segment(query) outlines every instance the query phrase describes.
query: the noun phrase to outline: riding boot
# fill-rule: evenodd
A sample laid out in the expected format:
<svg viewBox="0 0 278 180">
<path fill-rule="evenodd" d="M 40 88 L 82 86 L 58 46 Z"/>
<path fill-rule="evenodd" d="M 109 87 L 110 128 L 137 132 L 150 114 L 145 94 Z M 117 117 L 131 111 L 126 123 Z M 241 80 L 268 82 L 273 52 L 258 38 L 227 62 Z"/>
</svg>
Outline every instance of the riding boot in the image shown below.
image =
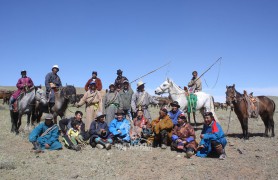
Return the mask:
<svg viewBox="0 0 278 180">
<path fill-rule="evenodd" d="M 9 101 L 9 110 L 13 110 L 14 109 L 13 105 L 16 100 L 12 95 Z"/>
</svg>

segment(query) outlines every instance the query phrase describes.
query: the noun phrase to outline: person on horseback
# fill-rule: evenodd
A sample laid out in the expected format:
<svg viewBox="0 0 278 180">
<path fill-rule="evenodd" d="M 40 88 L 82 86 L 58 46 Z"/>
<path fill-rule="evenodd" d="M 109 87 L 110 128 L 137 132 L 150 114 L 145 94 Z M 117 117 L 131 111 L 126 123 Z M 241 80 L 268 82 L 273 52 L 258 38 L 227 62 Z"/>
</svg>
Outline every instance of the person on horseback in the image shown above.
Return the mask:
<svg viewBox="0 0 278 180">
<path fill-rule="evenodd" d="M 9 107 L 9 109 L 12 110 L 14 109 L 13 105 L 16 100 L 20 95 L 21 93 L 25 92 L 30 89 L 30 88 L 34 86 L 32 79 L 29 77 L 27 77 L 27 72 L 26 70 L 22 70 L 21 72 L 21 76 L 22 76 L 18 81 L 16 85 L 18 89 L 18 90 L 13 93 L 10 99 L 9 104 L 10 102 Z"/>
<path fill-rule="evenodd" d="M 204 125 L 200 136 L 201 140 L 197 149 L 197 153 L 195 154 L 199 157 L 216 156 L 217 156 L 222 160 L 226 158 L 225 147 L 227 143 L 227 141 L 225 137 L 225 135 L 220 124 L 215 121 L 214 117 L 212 112 L 206 112 L 204 115 Z"/>
<path fill-rule="evenodd" d="M 188 84 L 188 87 L 192 89 L 188 91 L 192 92 L 190 91 L 194 92 L 197 92 L 202 91 L 202 84 L 201 80 L 198 76 L 198 75 L 197 71 L 193 71 L 192 74 L 193 76 L 191 80 Z"/>
<path fill-rule="evenodd" d="M 117 90 L 118 91 L 122 89 L 123 89 L 123 83 L 126 79 L 128 82 L 128 79 L 124 76 L 122 76 L 123 71 L 120 69 L 118 69 L 117 72 L 117 78 L 115 80 L 114 84 Z"/>
<path fill-rule="evenodd" d="M 180 114 L 177 121 L 178 123 L 174 128 L 172 132 L 172 140 L 171 149 L 174 150 L 181 151 L 186 153 L 185 157 L 190 158 L 194 153 L 197 149 L 197 144 L 195 140 L 195 138 L 196 138 L 194 129 L 188 122 L 187 124 L 187 119 L 185 115 L 184 114 Z"/>
<path fill-rule="evenodd" d="M 88 91 L 90 83 L 93 81 L 96 83 L 96 89 L 99 91 L 103 90 L 102 89 L 102 83 L 101 79 L 97 77 L 97 72 L 95 71 L 92 72 L 92 77 L 88 80 L 85 86 L 85 91 Z"/>
<path fill-rule="evenodd" d="M 55 101 L 55 91 L 57 91 L 61 86 L 62 88 L 62 83 L 60 78 L 57 73 L 58 73 L 59 69 L 58 65 L 54 65 L 52 68 L 52 72 L 50 72 L 46 75 L 45 80 L 46 94 L 47 100 L 48 98 L 49 103 L 54 105 Z"/>
</svg>

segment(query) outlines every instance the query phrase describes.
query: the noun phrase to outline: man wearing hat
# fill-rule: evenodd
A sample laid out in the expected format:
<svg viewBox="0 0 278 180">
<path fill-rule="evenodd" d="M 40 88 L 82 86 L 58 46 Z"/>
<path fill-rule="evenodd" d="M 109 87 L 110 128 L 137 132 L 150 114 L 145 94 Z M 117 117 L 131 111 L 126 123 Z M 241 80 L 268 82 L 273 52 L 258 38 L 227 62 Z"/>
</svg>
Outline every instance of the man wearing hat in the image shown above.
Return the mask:
<svg viewBox="0 0 278 180">
<path fill-rule="evenodd" d="M 127 116 L 128 116 L 130 120 L 132 119 L 131 110 L 131 101 L 133 93 L 134 93 L 129 84 L 129 81 L 128 80 L 124 80 L 123 83 L 123 90 L 122 88 L 119 92 L 120 99 L 122 103 L 123 107 L 123 110 Z"/>
<path fill-rule="evenodd" d="M 100 92 L 96 90 L 96 83 L 93 81 L 91 81 L 89 85 L 89 87 L 88 91 L 86 91 L 84 95 L 76 105 L 77 107 L 81 107 L 82 105 L 86 104 L 86 112 L 85 129 L 86 131 L 89 130 L 90 126 L 92 122 L 96 117 L 96 113 L 102 111 L 102 97 Z"/>
<path fill-rule="evenodd" d="M 212 112 L 206 112 L 204 115 L 204 125 L 200 136 L 201 140 L 199 144 L 197 153 L 196 155 L 200 157 L 215 156 L 219 157 L 219 159 L 224 160 L 226 156 L 225 149 L 224 149 L 227 143 L 224 132 L 223 132 L 222 128 L 219 123 L 215 121 L 214 117 Z"/>
<path fill-rule="evenodd" d="M 192 90 L 192 92 L 197 92 L 202 91 L 202 84 L 201 80 L 198 76 L 198 75 L 197 71 L 193 71 L 192 74 L 193 76 L 191 80 L 188 84 L 188 88 L 189 86 Z"/>
<path fill-rule="evenodd" d="M 196 152 L 197 148 L 197 144 L 195 140 L 196 137 L 195 134 L 194 128 L 188 123 L 187 122 L 186 116 L 184 114 L 180 114 L 177 121 L 178 123 L 174 128 L 172 132 L 172 140 L 171 149 L 174 150 L 181 151 L 186 153 L 185 157 L 189 158 Z"/>
<path fill-rule="evenodd" d="M 21 72 L 21 76 L 22 76 L 18 81 L 16 85 L 18 89 L 18 90 L 13 93 L 9 101 L 10 105 L 9 103 L 9 109 L 12 110 L 13 110 L 13 105 L 16 100 L 22 92 L 26 92 L 29 89 L 34 86 L 32 79 L 29 77 L 27 77 L 27 72 L 26 70 L 22 70 Z"/>
<path fill-rule="evenodd" d="M 109 131 L 107 123 L 105 121 L 105 114 L 102 114 L 102 112 L 98 112 L 97 115 L 96 120 L 92 122 L 89 130 L 90 136 L 90 145 L 93 147 L 98 147 L 99 149 L 103 149 L 104 147 L 108 150 L 111 149 L 112 140 L 109 136 Z"/>
<path fill-rule="evenodd" d="M 179 103 L 176 101 L 175 101 L 171 103 L 170 104 L 172 108 L 172 110 L 168 112 L 168 114 L 172 121 L 174 125 L 174 126 L 178 124 L 178 116 L 183 113 L 182 112 L 179 108 L 180 108 L 180 107 Z"/>
<path fill-rule="evenodd" d="M 116 117 L 116 118 L 112 120 L 109 126 L 109 130 L 111 133 L 112 137 L 115 142 L 125 143 L 129 143 L 130 141 L 130 122 L 126 119 L 124 118 L 124 114 L 125 115 L 123 110 L 119 110 L 115 113 Z"/>
<path fill-rule="evenodd" d="M 136 113 L 140 106 L 140 108 L 144 111 L 144 115 L 150 122 L 152 119 L 150 113 L 148 109 L 149 104 L 153 103 L 154 104 L 158 104 L 158 101 L 154 99 L 150 94 L 145 91 L 145 83 L 144 83 L 141 81 L 140 80 L 137 84 L 137 92 L 134 93 L 132 97 L 131 103 L 131 107 L 134 114 Z"/>
<path fill-rule="evenodd" d="M 152 130 L 154 133 L 154 147 L 161 146 L 162 149 L 166 149 L 168 144 L 170 144 L 171 138 L 172 133 L 173 125 L 172 121 L 168 115 L 167 116 L 168 112 L 167 109 L 164 107 L 162 107 L 159 112 L 159 117 L 151 122 L 151 126 Z"/>
<path fill-rule="evenodd" d="M 85 91 L 88 91 L 89 85 L 93 80 L 96 84 L 96 89 L 99 91 L 103 90 L 102 89 L 102 83 L 101 79 L 97 77 L 97 72 L 95 71 L 92 72 L 92 77 L 88 80 L 85 86 Z"/>
<path fill-rule="evenodd" d="M 45 79 L 46 95 L 48 99 L 51 106 L 53 106 L 55 102 L 55 90 L 56 90 L 60 87 L 62 87 L 62 83 L 60 78 L 57 73 L 58 73 L 59 69 L 58 65 L 54 65 L 52 68 L 52 72 L 50 72 L 46 75 Z"/>
<path fill-rule="evenodd" d="M 37 153 L 41 152 L 46 149 L 53 150 L 55 150 L 62 149 L 62 145 L 59 141 L 58 139 L 59 137 L 59 129 L 57 125 L 53 123 L 53 115 L 51 114 L 46 114 L 45 117 L 45 122 L 40 123 L 30 134 L 29 137 L 29 141 L 34 145 L 34 149 Z"/>
<path fill-rule="evenodd" d="M 128 79 L 124 76 L 122 76 L 123 71 L 120 69 L 118 69 L 117 72 L 117 78 L 115 80 L 114 84 L 117 90 L 120 91 L 118 90 L 122 89 L 123 85 L 123 83 L 126 79 L 128 82 Z"/>
<path fill-rule="evenodd" d="M 109 127 L 110 122 L 115 118 L 115 113 L 116 113 L 118 109 L 122 109 L 122 104 L 121 99 L 118 92 L 116 91 L 114 83 L 109 85 L 109 90 L 105 95 L 103 101 L 103 110 L 105 115 L 106 113 L 106 121 Z"/>
</svg>

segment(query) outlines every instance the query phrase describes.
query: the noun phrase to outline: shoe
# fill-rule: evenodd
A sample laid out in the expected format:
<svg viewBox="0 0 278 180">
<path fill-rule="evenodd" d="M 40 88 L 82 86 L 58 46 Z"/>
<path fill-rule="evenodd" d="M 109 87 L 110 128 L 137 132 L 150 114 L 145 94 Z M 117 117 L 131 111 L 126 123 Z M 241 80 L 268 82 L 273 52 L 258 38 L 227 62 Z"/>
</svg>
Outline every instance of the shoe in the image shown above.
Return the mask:
<svg viewBox="0 0 278 180">
<path fill-rule="evenodd" d="M 221 154 L 219 158 L 220 160 L 224 160 L 226 158 L 226 154 Z"/>
<path fill-rule="evenodd" d="M 73 148 L 71 149 L 78 151 L 82 150 L 81 149 L 81 147 L 77 145 L 75 145 L 71 147 Z"/>
<path fill-rule="evenodd" d="M 113 146 L 109 143 L 105 144 L 106 151 L 107 150 L 111 149 L 111 146 Z"/>
<path fill-rule="evenodd" d="M 162 144 L 161 147 L 161 149 L 166 149 L 168 147 L 164 144 Z"/>
<path fill-rule="evenodd" d="M 103 145 L 99 144 L 98 144 L 95 146 L 99 149 L 103 149 L 105 147 Z"/>
</svg>

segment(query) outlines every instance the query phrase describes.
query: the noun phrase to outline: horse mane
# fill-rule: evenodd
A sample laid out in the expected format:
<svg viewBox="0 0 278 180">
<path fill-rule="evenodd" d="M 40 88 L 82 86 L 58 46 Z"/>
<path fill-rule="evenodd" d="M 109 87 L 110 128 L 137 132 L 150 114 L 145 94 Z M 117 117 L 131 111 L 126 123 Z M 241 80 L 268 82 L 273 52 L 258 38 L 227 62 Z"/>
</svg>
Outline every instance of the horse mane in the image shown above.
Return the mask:
<svg viewBox="0 0 278 180">
<path fill-rule="evenodd" d="M 63 87 L 60 94 L 61 96 L 68 95 L 76 94 L 76 90 L 74 86 L 72 85 L 65 85 L 67 86 Z"/>
<path fill-rule="evenodd" d="M 168 78 L 167 77 L 167 81 L 172 83 L 174 87 L 178 89 L 180 91 L 185 92 L 182 88 L 175 83 L 174 83 L 172 79 Z"/>
</svg>

